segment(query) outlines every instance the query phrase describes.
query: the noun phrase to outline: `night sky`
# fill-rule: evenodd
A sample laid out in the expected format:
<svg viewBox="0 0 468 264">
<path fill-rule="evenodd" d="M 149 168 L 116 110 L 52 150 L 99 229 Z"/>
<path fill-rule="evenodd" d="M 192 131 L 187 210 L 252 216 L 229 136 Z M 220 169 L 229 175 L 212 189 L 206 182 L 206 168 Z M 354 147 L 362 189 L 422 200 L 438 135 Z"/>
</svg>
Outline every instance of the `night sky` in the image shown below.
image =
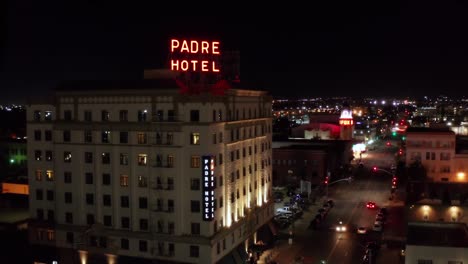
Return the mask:
<svg viewBox="0 0 468 264">
<path fill-rule="evenodd" d="M 106 79 L 140 79 L 144 68 L 159 68 L 167 65 L 169 39 L 173 37 L 221 40 L 223 49 L 239 50 L 241 55 L 241 81 L 246 88 L 268 90 L 275 96 L 360 96 L 391 96 L 400 97 L 430 95 L 467 95 L 468 79 L 468 22 L 467 7 L 453 1 L 400 1 L 313 1 L 303 5 L 283 2 L 262 7 L 241 6 L 233 2 L 227 2 L 218 8 L 190 7 L 182 3 L 172 6 L 156 1 L 138 6 L 107 1 L 9 1 L 3 1 L 2 15 L 1 62 L 0 84 L 2 91 L 0 102 L 23 101 L 26 95 L 44 94 L 55 87 L 61 80 Z M 319 4 L 313 2 L 328 2 Z"/>
</svg>

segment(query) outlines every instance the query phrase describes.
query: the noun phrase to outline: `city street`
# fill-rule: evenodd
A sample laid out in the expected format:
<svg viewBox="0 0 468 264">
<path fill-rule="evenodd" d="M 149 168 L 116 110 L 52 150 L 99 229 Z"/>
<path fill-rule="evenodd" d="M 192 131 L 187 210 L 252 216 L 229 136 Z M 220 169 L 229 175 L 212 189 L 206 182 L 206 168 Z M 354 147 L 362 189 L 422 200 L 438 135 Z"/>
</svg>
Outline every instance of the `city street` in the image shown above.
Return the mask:
<svg viewBox="0 0 468 264">
<path fill-rule="evenodd" d="M 316 230 L 308 229 L 309 221 L 314 218 L 325 197 L 307 210 L 301 219 L 296 220 L 293 227 L 293 245 L 284 245 L 289 241 L 280 241 L 281 250 L 275 259 L 279 263 L 293 263 L 297 257 L 303 257 L 303 263 L 361 264 L 364 255 L 366 242 L 377 241 L 382 244 L 374 263 L 399 263 L 399 257 L 400 247 L 387 247 L 387 242 L 381 239 L 387 237 L 400 239 L 405 233 L 405 222 L 403 218 L 403 203 L 398 200 L 399 195 L 393 200 L 389 201 L 391 181 L 391 175 L 385 174 L 368 174 L 358 178 L 350 183 L 345 181 L 332 184 L 329 188 L 329 198 L 335 200 L 335 205 L 329 212 L 320 227 Z M 372 231 L 375 217 L 380 207 L 387 207 L 389 212 L 387 219 L 382 232 Z M 347 232 L 337 232 L 335 229 L 340 220 L 347 226 Z M 356 230 L 358 226 L 364 226 L 368 228 L 368 234 L 357 234 Z M 377 208 L 371 209 L 365 207 L 368 201 L 376 202 Z M 278 203 L 278 207 L 283 205 Z M 288 232 L 287 228 L 284 232 Z"/>
</svg>

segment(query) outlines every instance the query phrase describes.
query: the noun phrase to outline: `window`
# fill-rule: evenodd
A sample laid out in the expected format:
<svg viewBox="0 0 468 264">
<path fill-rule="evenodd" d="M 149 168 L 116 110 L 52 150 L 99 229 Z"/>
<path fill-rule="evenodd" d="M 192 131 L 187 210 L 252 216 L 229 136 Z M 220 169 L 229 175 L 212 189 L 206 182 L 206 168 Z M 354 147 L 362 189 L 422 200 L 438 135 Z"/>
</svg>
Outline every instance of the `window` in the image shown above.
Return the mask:
<svg viewBox="0 0 468 264">
<path fill-rule="evenodd" d="M 95 204 L 94 203 L 94 194 L 92 193 L 86 193 L 86 204 L 91 205 Z"/>
<path fill-rule="evenodd" d="M 128 132 L 124 131 L 121 131 L 120 134 L 120 143 L 124 144 L 128 143 Z"/>
<path fill-rule="evenodd" d="M 71 152 L 66 151 L 65 153 L 64 151 L 64 162 L 67 163 L 71 163 L 72 159 L 72 155 Z"/>
<path fill-rule="evenodd" d="M 167 158 L 167 167 L 171 167 L 170 168 L 174 167 L 174 156 L 172 155 L 168 155 Z"/>
<path fill-rule="evenodd" d="M 73 224 L 73 214 L 70 212 L 66 212 L 65 215 L 65 222 L 69 224 Z"/>
<path fill-rule="evenodd" d="M 441 152 L 443 153 L 440 153 L 440 160 L 450 160 L 450 153 L 445 152 Z"/>
<path fill-rule="evenodd" d="M 190 121 L 192 122 L 196 122 L 200 121 L 199 114 L 199 110 L 191 110 L 190 113 Z"/>
<path fill-rule="evenodd" d="M 65 110 L 64 113 L 64 120 L 69 121 L 73 120 L 72 119 L 72 111 L 70 110 Z"/>
<path fill-rule="evenodd" d="M 89 122 L 93 121 L 92 120 L 92 112 L 88 110 L 85 110 L 84 113 L 84 121 Z"/>
<path fill-rule="evenodd" d="M 197 246 L 190 246 L 190 257 L 193 257 L 198 258 L 199 256 L 199 247 Z"/>
<path fill-rule="evenodd" d="M 199 145 L 200 143 L 200 133 L 191 133 L 190 138 L 190 144 L 193 145 Z"/>
<path fill-rule="evenodd" d="M 84 131 L 84 142 L 88 143 L 92 143 L 92 131 Z"/>
<path fill-rule="evenodd" d="M 139 197 L 139 208 L 142 209 L 146 209 L 148 206 L 147 198 L 145 197 Z"/>
<path fill-rule="evenodd" d="M 145 122 L 147 119 L 147 110 L 138 110 L 138 117 L 137 115 L 138 122 Z"/>
<path fill-rule="evenodd" d="M 104 152 L 101 154 L 102 158 L 102 164 L 110 164 L 110 153 L 108 152 Z"/>
<path fill-rule="evenodd" d="M 110 215 L 104 215 L 103 218 L 103 222 L 104 226 L 110 227 L 111 225 L 112 227 L 112 216 Z"/>
<path fill-rule="evenodd" d="M 146 166 L 147 164 L 147 154 L 138 154 L 138 165 L 142 166 Z"/>
<path fill-rule="evenodd" d="M 63 141 L 66 142 L 70 142 L 71 140 L 71 132 L 69 130 L 65 130 L 64 132 L 63 130 Z"/>
<path fill-rule="evenodd" d="M 191 190 L 200 190 L 200 179 L 196 178 L 192 178 L 191 181 Z"/>
<path fill-rule="evenodd" d="M 137 140 L 138 144 L 146 144 L 147 142 L 147 134 L 142 132 L 138 132 L 140 133 L 137 133 Z"/>
<path fill-rule="evenodd" d="M 36 214 L 37 219 L 42 220 L 44 219 L 44 213 L 43 209 L 37 209 Z"/>
<path fill-rule="evenodd" d="M 191 200 L 191 212 L 200 212 L 200 201 L 195 200 Z"/>
<path fill-rule="evenodd" d="M 121 196 L 121 207 L 124 208 L 129 208 L 129 197 L 127 196 Z"/>
<path fill-rule="evenodd" d="M 64 183 L 72 183 L 72 173 L 68 171 L 64 172 Z"/>
<path fill-rule="evenodd" d="M 111 132 L 109 131 L 102 131 L 101 136 L 101 142 L 104 143 L 110 143 L 110 136 Z"/>
<path fill-rule="evenodd" d="M 107 173 L 103 173 L 105 174 L 102 174 L 102 184 L 105 185 L 110 185 L 111 183 L 111 175 Z"/>
<path fill-rule="evenodd" d="M 46 177 L 48 181 L 53 181 L 54 179 L 54 172 L 51 170 L 46 170 Z"/>
<path fill-rule="evenodd" d="M 93 184 L 93 173 L 88 172 L 86 173 L 85 174 L 85 184 Z"/>
<path fill-rule="evenodd" d="M 41 130 L 35 130 L 34 133 L 34 138 L 36 141 L 40 141 L 41 139 Z"/>
<path fill-rule="evenodd" d="M 141 187 L 147 187 L 147 178 L 144 176 L 140 176 L 142 175 L 138 176 L 138 186 Z"/>
<path fill-rule="evenodd" d="M 44 120 L 49 121 L 53 120 L 52 119 L 52 111 L 45 111 Z"/>
<path fill-rule="evenodd" d="M 37 169 L 35 173 L 35 177 L 37 181 L 41 181 L 42 179 L 42 170 L 38 169 Z"/>
<path fill-rule="evenodd" d="M 173 212 L 174 210 L 174 200 L 170 199 L 167 201 L 168 206 L 168 210 L 169 212 Z"/>
<path fill-rule="evenodd" d="M 40 121 L 41 119 L 41 111 L 37 110 L 35 110 L 33 116 L 33 120 L 36 121 Z"/>
<path fill-rule="evenodd" d="M 101 113 L 101 121 L 109 121 L 110 119 L 110 113 L 106 110 L 102 110 Z"/>
<path fill-rule="evenodd" d="M 93 153 L 91 152 L 85 152 L 84 155 L 84 159 L 85 163 L 93 163 Z"/>
<path fill-rule="evenodd" d="M 104 194 L 103 197 L 103 205 L 105 206 L 109 206 L 110 208 L 111 204 L 111 195 L 107 194 Z"/>
<path fill-rule="evenodd" d="M 95 219 L 93 214 L 87 214 L 86 217 L 87 221 L 86 219 L 87 225 L 93 225 L 95 223 Z"/>
<path fill-rule="evenodd" d="M 52 141 L 52 131 L 50 130 L 45 130 L 45 141 Z"/>
<path fill-rule="evenodd" d="M 148 219 L 140 219 L 140 230 L 148 230 Z"/>
<path fill-rule="evenodd" d="M 139 240 L 139 250 L 142 252 L 147 252 L 148 248 L 147 250 L 147 241 L 145 240 Z"/>
<path fill-rule="evenodd" d="M 200 156 L 192 156 L 191 159 L 191 168 L 199 168 L 201 163 L 201 159 Z"/>
<path fill-rule="evenodd" d="M 168 110 L 168 121 L 175 121 L 175 111 L 173 110 Z"/>
<path fill-rule="evenodd" d="M 35 150 L 35 159 L 36 161 L 40 161 L 42 158 L 42 151 L 40 150 Z"/>
<path fill-rule="evenodd" d="M 43 200 L 43 190 L 41 189 L 36 189 L 36 200 Z"/>
<path fill-rule="evenodd" d="M 167 133 L 166 138 L 166 142 L 168 145 L 172 145 L 174 141 L 174 137 L 172 133 Z"/>
<path fill-rule="evenodd" d="M 126 238 L 122 238 L 121 241 L 121 249 L 123 249 L 128 250 L 129 248 L 129 240 Z"/>
<path fill-rule="evenodd" d="M 67 242 L 67 243 L 72 244 L 76 241 L 75 240 L 73 236 L 73 232 L 67 232 L 66 236 Z"/>
<path fill-rule="evenodd" d="M 128 121 L 128 111 L 126 110 L 120 110 L 119 115 L 119 120 L 122 121 Z"/>
<path fill-rule="evenodd" d="M 159 121 L 163 121 L 164 119 L 164 117 L 163 110 L 157 110 L 156 113 L 156 120 Z"/>
<path fill-rule="evenodd" d="M 128 175 L 121 175 L 120 178 L 120 186 L 123 187 L 128 187 L 129 183 L 129 180 Z"/>
<path fill-rule="evenodd" d="M 418 262 L 416 263 L 421 264 L 432 264 L 433 263 L 432 260 L 424 260 L 418 259 Z"/>
<path fill-rule="evenodd" d="M 65 203 L 70 204 L 72 203 L 72 193 L 70 192 L 66 192 L 64 193 Z"/>
<path fill-rule="evenodd" d="M 47 197 L 47 201 L 53 201 L 54 199 L 54 191 L 50 190 L 47 190 L 46 197 Z"/>
<path fill-rule="evenodd" d="M 129 158 L 127 153 L 120 153 L 120 165 L 128 165 L 128 162 Z"/>
<path fill-rule="evenodd" d="M 200 223 L 191 223 L 191 234 L 194 235 L 200 235 Z"/>
<path fill-rule="evenodd" d="M 121 227 L 124 228 L 129 228 L 130 224 L 130 220 L 129 217 L 121 217 Z"/>
</svg>

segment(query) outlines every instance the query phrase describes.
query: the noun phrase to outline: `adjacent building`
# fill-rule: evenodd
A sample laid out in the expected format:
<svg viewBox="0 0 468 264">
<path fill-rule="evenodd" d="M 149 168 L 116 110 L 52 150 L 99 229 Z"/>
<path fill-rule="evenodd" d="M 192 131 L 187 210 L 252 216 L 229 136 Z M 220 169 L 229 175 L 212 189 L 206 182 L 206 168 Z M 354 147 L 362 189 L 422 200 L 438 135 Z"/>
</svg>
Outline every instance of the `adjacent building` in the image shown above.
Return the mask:
<svg viewBox="0 0 468 264">
<path fill-rule="evenodd" d="M 56 260 L 60 263 L 135 263 L 134 257 L 139 261 L 156 260 L 160 263 L 217 263 L 226 258 L 244 259 L 249 246 L 256 242 L 258 229 L 266 224 L 273 217 L 272 188 L 272 139 L 271 96 L 265 91 L 237 89 L 229 89 L 220 94 L 201 92 L 195 94 L 181 93 L 180 84 L 173 79 L 156 79 L 136 82 L 79 82 L 58 87 L 50 98 L 33 100 L 27 106 L 27 142 L 30 195 L 30 242 L 48 255 L 35 259 L 38 263 Z"/>
</svg>

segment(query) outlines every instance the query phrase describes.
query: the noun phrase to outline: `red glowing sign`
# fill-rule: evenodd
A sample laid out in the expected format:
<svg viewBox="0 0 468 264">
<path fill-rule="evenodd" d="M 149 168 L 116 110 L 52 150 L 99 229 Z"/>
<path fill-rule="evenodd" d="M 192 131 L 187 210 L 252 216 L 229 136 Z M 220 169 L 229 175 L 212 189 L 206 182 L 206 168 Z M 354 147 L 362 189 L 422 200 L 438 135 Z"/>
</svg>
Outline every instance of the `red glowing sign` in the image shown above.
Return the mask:
<svg viewBox="0 0 468 264">
<path fill-rule="evenodd" d="M 351 119 L 340 119 L 339 122 L 339 124 L 345 126 L 349 126 L 353 125 L 353 120 Z"/>
<path fill-rule="evenodd" d="M 170 50 L 171 54 L 170 67 L 171 71 L 196 72 L 220 72 L 218 64 L 218 60 L 216 57 L 220 56 L 220 51 L 219 49 L 220 41 L 209 41 L 187 40 L 171 39 L 170 44 Z"/>
</svg>

